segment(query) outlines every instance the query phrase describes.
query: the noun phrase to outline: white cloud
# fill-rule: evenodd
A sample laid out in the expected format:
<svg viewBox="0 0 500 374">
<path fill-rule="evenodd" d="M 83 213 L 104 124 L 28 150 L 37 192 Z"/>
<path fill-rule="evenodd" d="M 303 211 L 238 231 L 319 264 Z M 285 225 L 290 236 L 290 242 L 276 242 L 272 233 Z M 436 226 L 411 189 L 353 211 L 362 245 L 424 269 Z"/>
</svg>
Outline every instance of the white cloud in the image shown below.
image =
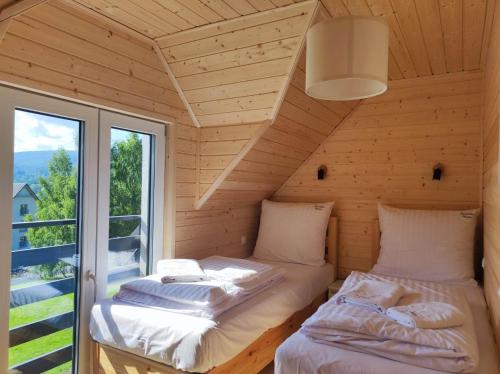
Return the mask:
<svg viewBox="0 0 500 374">
<path fill-rule="evenodd" d="M 69 151 L 76 150 L 75 139 L 78 132 L 77 122 L 63 119 L 16 110 L 15 117 L 15 152 L 51 150 L 55 150 L 63 148 Z"/>
</svg>

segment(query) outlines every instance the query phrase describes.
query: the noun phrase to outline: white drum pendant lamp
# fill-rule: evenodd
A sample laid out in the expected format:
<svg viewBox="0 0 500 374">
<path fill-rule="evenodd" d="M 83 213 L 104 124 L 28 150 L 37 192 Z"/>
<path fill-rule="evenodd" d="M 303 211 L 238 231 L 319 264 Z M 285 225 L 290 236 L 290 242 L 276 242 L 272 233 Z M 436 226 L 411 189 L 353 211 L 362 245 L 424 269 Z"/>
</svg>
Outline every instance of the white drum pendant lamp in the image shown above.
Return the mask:
<svg viewBox="0 0 500 374">
<path fill-rule="evenodd" d="M 312 26 L 307 34 L 306 69 L 306 92 L 309 96 L 319 99 L 344 101 L 371 97 L 381 94 L 387 90 L 387 83 L 389 40 L 389 27 L 383 18 L 374 17 L 350 16 L 325 20 Z"/>
</svg>

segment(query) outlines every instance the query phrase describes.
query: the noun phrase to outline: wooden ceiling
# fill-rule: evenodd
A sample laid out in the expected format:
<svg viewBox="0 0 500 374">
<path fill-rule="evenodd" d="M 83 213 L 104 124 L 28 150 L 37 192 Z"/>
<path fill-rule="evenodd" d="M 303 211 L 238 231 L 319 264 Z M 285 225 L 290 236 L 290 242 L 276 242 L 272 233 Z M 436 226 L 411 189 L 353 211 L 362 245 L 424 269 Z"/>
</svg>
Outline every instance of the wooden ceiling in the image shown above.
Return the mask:
<svg viewBox="0 0 500 374">
<path fill-rule="evenodd" d="M 389 75 L 392 80 L 442 74 L 455 72 L 476 70 L 483 66 L 493 17 L 493 11 L 495 0 L 322 0 L 323 4 L 334 18 L 347 15 L 371 15 L 385 17 L 390 27 L 390 46 Z"/>
<path fill-rule="evenodd" d="M 268 0 L 58 0 L 68 3 L 106 22 L 112 23 L 152 43 L 191 117 L 193 123 L 199 126 L 210 126 L 246 124 L 275 120 L 289 80 L 293 73 L 296 57 L 301 49 L 306 32 L 318 8 L 320 17 L 340 17 L 348 15 L 384 16 L 390 27 L 389 79 L 395 80 L 481 69 L 485 58 L 493 16 L 494 0 Z M 21 0 L 6 8 L 12 15 L 5 15 L 6 10 L 0 10 L 0 19 L 14 15 L 19 11 L 45 2 L 47 0 Z M 0 6 L 9 4 L 12 0 L 0 0 Z"/>
<path fill-rule="evenodd" d="M 390 42 L 390 76 L 392 80 L 479 69 L 484 58 L 488 37 L 492 23 L 494 0 L 320 0 L 333 18 L 348 15 L 372 15 L 385 17 L 391 27 Z M 148 37 L 155 39 L 205 25 L 217 23 L 276 8 L 286 6 L 298 1 L 286 0 L 88 0 L 72 0 L 86 7 L 115 20 L 128 27 Z"/>
<path fill-rule="evenodd" d="M 292 4 L 294 0 L 161 0 L 73 0 L 99 13 L 114 19 L 142 34 L 151 38 L 156 38 L 205 25 L 211 24 Z"/>
<path fill-rule="evenodd" d="M 211 25 L 186 31 L 157 39 L 157 45 L 178 85 L 186 102 L 193 114 L 194 122 L 202 126 L 215 126 L 274 121 L 287 88 L 287 82 L 292 75 L 308 29 L 317 8 L 317 2 L 307 1 L 225 22 L 223 24 Z"/>
</svg>

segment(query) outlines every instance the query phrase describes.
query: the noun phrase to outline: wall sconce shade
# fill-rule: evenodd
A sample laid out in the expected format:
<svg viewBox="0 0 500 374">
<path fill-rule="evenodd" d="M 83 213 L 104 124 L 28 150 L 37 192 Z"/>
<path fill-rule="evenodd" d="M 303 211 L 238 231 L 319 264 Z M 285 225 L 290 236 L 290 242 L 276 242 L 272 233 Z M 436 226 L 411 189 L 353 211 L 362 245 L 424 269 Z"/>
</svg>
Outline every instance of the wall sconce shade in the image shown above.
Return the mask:
<svg viewBox="0 0 500 374">
<path fill-rule="evenodd" d="M 443 175 L 443 166 L 439 163 L 433 167 L 433 173 L 432 180 L 441 180 L 441 179 Z"/>
<path fill-rule="evenodd" d="M 381 94 L 387 90 L 389 38 L 389 27 L 383 18 L 376 17 L 350 16 L 325 20 L 313 25 L 307 33 L 306 72 L 306 92 L 309 96 L 319 99 L 344 101 L 371 97 Z"/>
<path fill-rule="evenodd" d="M 317 179 L 320 180 L 324 180 L 326 178 L 327 172 L 327 167 L 324 165 L 322 165 L 318 167 L 317 174 Z"/>
</svg>

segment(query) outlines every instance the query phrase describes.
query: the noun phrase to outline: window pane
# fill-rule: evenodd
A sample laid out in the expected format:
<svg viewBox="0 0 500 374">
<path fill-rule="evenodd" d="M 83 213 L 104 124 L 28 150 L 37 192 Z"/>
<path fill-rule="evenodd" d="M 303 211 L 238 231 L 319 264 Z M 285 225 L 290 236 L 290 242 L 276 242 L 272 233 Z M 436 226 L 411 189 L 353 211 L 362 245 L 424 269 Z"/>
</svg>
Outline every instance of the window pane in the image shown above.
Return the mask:
<svg viewBox="0 0 500 374">
<path fill-rule="evenodd" d="M 116 128 L 112 128 L 111 133 L 110 156 L 110 188 L 108 266 L 108 283 L 107 294 L 111 297 L 118 289 L 120 284 L 125 281 L 149 274 L 150 250 L 150 207 L 151 173 L 151 147 L 152 139 L 151 135 Z"/>
<path fill-rule="evenodd" d="M 79 222 L 78 218 L 80 141 L 81 123 L 75 120 L 20 110 L 15 111 L 14 191 L 12 198 L 12 255 L 10 309 L 9 327 L 10 331 L 9 367 L 17 368 L 22 373 L 44 372 L 59 373 L 71 373 L 73 358 L 74 315 L 76 300 L 77 281 Z"/>
</svg>

